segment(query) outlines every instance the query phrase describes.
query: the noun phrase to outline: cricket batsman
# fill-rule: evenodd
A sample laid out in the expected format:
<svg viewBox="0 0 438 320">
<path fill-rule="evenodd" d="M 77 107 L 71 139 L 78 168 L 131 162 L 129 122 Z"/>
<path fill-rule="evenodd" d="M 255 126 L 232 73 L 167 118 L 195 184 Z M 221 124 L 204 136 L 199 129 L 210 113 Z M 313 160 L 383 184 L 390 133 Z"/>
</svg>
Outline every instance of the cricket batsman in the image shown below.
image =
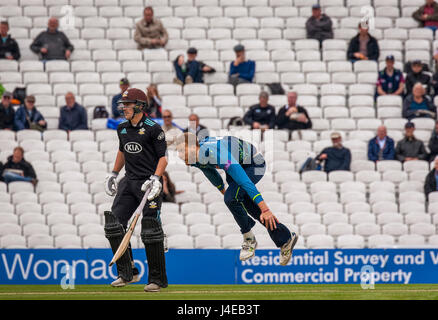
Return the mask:
<svg viewBox="0 0 438 320">
<path fill-rule="evenodd" d="M 118 125 L 117 131 L 119 142 L 119 148 L 112 173 L 105 179 L 105 190 L 108 195 L 115 196 L 111 210 L 105 212 L 105 236 L 109 241 L 114 254 L 116 252 L 124 236 L 128 221 L 140 203 L 146 190 L 150 189 L 146 204 L 144 208 L 141 223 L 141 239 L 145 246 L 148 266 L 148 283 L 143 290 L 150 292 L 157 292 L 168 286 L 165 264 L 164 245 L 164 237 L 160 217 L 160 212 L 162 201 L 162 175 L 167 165 L 165 135 L 160 126 L 145 115 L 142 111 L 147 109 L 148 103 L 147 96 L 142 90 L 131 88 L 124 92 L 119 103 L 119 108 L 126 120 Z M 140 282 L 139 272 L 134 264 L 131 246 L 127 249 L 117 262 L 118 278 L 110 284 L 114 287 L 122 287 L 129 283 Z M 126 175 L 118 183 L 116 179 L 120 171 L 125 166 Z"/>
<path fill-rule="evenodd" d="M 253 257 L 257 246 L 257 242 L 251 230 L 255 224 L 254 218 L 265 225 L 272 240 L 280 250 L 280 265 L 287 265 L 291 258 L 293 249 L 298 239 L 298 235 L 290 232 L 286 226 L 280 223 L 268 207 L 255 185 L 263 176 L 266 170 L 265 160 L 252 144 L 233 136 L 217 137 L 208 137 L 199 142 L 194 134 L 188 132 L 178 137 L 176 144 L 179 157 L 184 160 L 187 165 L 198 167 L 208 179 L 224 196 L 224 201 L 240 228 L 243 235 L 243 244 L 240 253 L 240 260 L 244 261 Z M 225 189 L 223 180 L 217 169 L 225 170 L 228 188 Z"/>
</svg>

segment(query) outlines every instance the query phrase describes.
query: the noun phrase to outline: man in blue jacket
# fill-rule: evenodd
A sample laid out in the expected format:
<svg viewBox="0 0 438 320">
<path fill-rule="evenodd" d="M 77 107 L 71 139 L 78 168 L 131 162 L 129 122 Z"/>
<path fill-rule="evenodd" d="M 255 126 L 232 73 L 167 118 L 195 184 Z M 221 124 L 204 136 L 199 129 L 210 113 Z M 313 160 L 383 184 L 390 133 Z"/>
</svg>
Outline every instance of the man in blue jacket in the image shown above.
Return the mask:
<svg viewBox="0 0 438 320">
<path fill-rule="evenodd" d="M 231 136 L 220 137 L 208 137 L 199 143 L 195 134 L 188 132 L 178 137 L 176 144 L 179 157 L 184 160 L 187 165 L 199 168 L 207 178 L 224 196 L 225 203 L 233 215 L 243 234 L 244 240 L 240 254 L 240 260 L 244 261 L 253 257 L 257 246 L 257 242 L 251 230 L 255 224 L 254 218 L 265 225 L 271 238 L 280 250 L 280 265 L 287 265 L 291 258 L 293 248 L 296 243 L 298 236 L 278 221 L 265 202 L 261 194 L 254 185 L 260 181 L 264 174 L 266 169 L 265 161 L 263 157 L 251 143 Z M 225 171 L 228 187 L 226 190 L 222 178 L 217 169 L 221 169 Z"/>
<path fill-rule="evenodd" d="M 334 132 L 331 134 L 331 138 L 333 145 L 332 147 L 328 147 L 322 150 L 322 152 L 316 158 L 321 161 L 325 161 L 324 167 L 324 171 L 328 173 L 332 171 L 339 170 L 350 170 L 351 156 L 351 151 L 347 148 L 343 147 L 342 142 L 342 138 L 339 132 Z"/>
<path fill-rule="evenodd" d="M 75 102 L 75 98 L 74 93 L 68 92 L 65 96 L 66 105 L 61 108 L 59 122 L 59 129 L 68 131 L 77 130 L 88 130 L 87 117 L 87 113 L 84 107 Z"/>
<path fill-rule="evenodd" d="M 378 127 L 377 132 L 377 136 L 369 140 L 368 147 L 368 159 L 371 161 L 394 160 L 395 158 L 395 147 L 394 140 L 387 136 L 387 132 L 386 127 L 382 125 Z"/>
<path fill-rule="evenodd" d="M 236 55 L 236 59 L 230 63 L 229 80 L 228 82 L 235 87 L 241 83 L 252 83 L 255 73 L 255 62 L 251 60 L 246 60 L 245 55 L 245 49 L 243 45 L 237 44 L 234 49 Z"/>
<path fill-rule="evenodd" d="M 36 109 L 35 105 L 35 101 L 36 101 L 34 96 L 30 95 L 25 98 L 25 103 L 16 110 L 14 121 L 14 127 L 16 131 L 27 129 L 31 129 L 31 123 L 33 126 L 37 125 L 40 130 L 46 129 L 47 123 L 41 113 Z"/>
</svg>

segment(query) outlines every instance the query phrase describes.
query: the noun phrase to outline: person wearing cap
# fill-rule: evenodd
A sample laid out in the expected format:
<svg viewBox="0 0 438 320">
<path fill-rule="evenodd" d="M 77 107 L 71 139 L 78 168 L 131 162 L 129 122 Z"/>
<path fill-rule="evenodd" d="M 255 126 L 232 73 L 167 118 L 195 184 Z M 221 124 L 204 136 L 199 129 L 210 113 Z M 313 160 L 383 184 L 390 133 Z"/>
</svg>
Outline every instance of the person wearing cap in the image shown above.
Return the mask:
<svg viewBox="0 0 438 320">
<path fill-rule="evenodd" d="M 378 78 L 376 86 L 376 90 L 377 96 L 390 95 L 402 95 L 404 90 L 404 85 L 405 81 L 402 71 L 394 68 L 394 60 L 395 60 L 393 55 L 388 55 L 386 58 L 386 66 L 383 70 L 379 72 Z"/>
<path fill-rule="evenodd" d="M 433 0 L 426 0 L 424 5 L 419 7 L 417 10 L 412 13 L 412 18 L 419 22 L 420 26 L 421 27 L 425 27 L 430 29 L 435 32 L 438 27 L 438 4 Z"/>
<path fill-rule="evenodd" d="M 287 94 L 288 103 L 280 109 L 277 115 L 276 122 L 279 129 L 287 129 L 291 131 L 296 130 L 301 130 L 308 129 L 312 128 L 312 122 L 305 108 L 301 106 L 297 105 L 297 93 L 292 91 Z"/>
<path fill-rule="evenodd" d="M 178 55 L 173 63 L 176 74 L 176 79 L 175 77 L 174 82 L 181 85 L 193 83 L 204 83 L 203 77 L 204 73 L 212 73 L 216 71 L 215 69 L 201 61 L 196 60 L 197 56 L 197 48 L 192 47 L 187 50 L 187 61 L 185 61 L 183 55 Z"/>
<path fill-rule="evenodd" d="M 126 78 L 121 78 L 119 82 L 120 93 L 112 97 L 112 111 L 113 117 L 114 119 L 122 117 L 121 116 L 121 115 L 118 108 L 118 101 L 121 100 L 122 96 L 123 93 L 129 88 L 130 84 L 128 79 Z"/>
<path fill-rule="evenodd" d="M 252 129 L 259 129 L 263 130 L 270 129 L 274 129 L 276 120 L 275 109 L 273 106 L 268 104 L 269 95 L 266 91 L 262 91 L 259 95 L 259 103 L 252 106 L 249 109 L 245 114 L 243 119 L 245 124 L 250 125 Z"/>
<path fill-rule="evenodd" d="M 245 49 L 243 45 L 237 44 L 234 49 L 236 55 L 236 59 L 230 63 L 229 77 L 228 82 L 235 87 L 241 83 L 251 83 L 253 80 L 255 74 L 255 70 L 256 66 L 255 62 L 251 60 L 246 60 L 245 53 Z"/>
<path fill-rule="evenodd" d="M 425 86 L 426 92 L 429 95 L 431 91 L 431 79 L 430 75 L 423 70 L 423 63 L 419 60 L 413 60 L 410 66 L 410 69 L 407 74 L 406 79 L 406 96 L 410 94 L 412 94 L 413 86 L 418 82 Z"/>
<path fill-rule="evenodd" d="M 407 122 L 405 125 L 405 134 L 404 138 L 397 143 L 395 153 L 396 151 L 396 159 L 402 162 L 406 161 L 417 160 L 427 160 L 428 155 L 423 142 L 419 140 L 414 136 L 415 126 L 414 122 Z"/>
<path fill-rule="evenodd" d="M 387 135 L 387 131 L 386 127 L 382 125 L 377 128 L 377 135 L 373 138 L 369 140 L 368 145 L 368 159 L 375 162 L 385 160 L 394 160 L 395 156 L 395 145 L 394 140 Z"/>
<path fill-rule="evenodd" d="M 195 83 L 203 83 L 203 75 L 200 63 L 196 60 L 197 54 L 197 49 L 192 47 L 187 50 L 187 61 L 184 60 L 184 56 L 182 54 L 177 56 L 173 63 L 176 74 L 175 82 L 181 85 Z"/>
<path fill-rule="evenodd" d="M 149 109 L 143 111 L 146 112 L 149 117 L 154 118 L 162 118 L 162 105 L 161 98 L 158 92 L 157 86 L 154 84 L 150 84 L 147 88 L 147 95 L 149 103 L 148 108 Z"/>
<path fill-rule="evenodd" d="M 0 59 L 17 60 L 19 60 L 21 56 L 19 47 L 15 39 L 12 38 L 10 34 L 8 34 L 9 29 L 9 25 L 7 21 L 1 21 L 0 24 Z"/>
<path fill-rule="evenodd" d="M 146 250 L 146 255 L 148 263 L 148 284 L 143 288 L 147 292 L 157 292 L 168 286 L 165 263 L 164 248 L 164 236 L 160 218 L 162 199 L 162 177 L 167 165 L 166 153 L 167 149 L 165 135 L 160 125 L 149 118 L 143 111 L 148 106 L 148 98 L 142 90 L 135 88 L 131 88 L 123 93 L 119 106 L 126 120 L 118 125 L 117 131 L 119 146 L 112 172 L 105 179 L 104 187 L 107 194 L 115 197 L 110 211 L 105 211 L 105 235 L 109 241 L 114 254 L 123 240 L 128 222 L 147 192 L 141 218 L 141 238 Z M 135 266 L 130 245 L 120 259 L 116 262 L 117 266 L 118 278 L 110 284 L 114 287 L 122 287 L 128 284 L 140 281 L 139 271 Z M 125 168 L 125 175 L 119 182 L 117 178 L 122 168 Z"/>
<path fill-rule="evenodd" d="M 312 5 L 312 15 L 307 19 L 306 26 L 307 38 L 311 39 L 315 39 L 319 41 L 321 47 L 323 41 L 327 39 L 332 39 L 333 37 L 332 22 L 330 18 L 325 14 L 321 13 L 321 8 L 319 4 Z"/>
<path fill-rule="evenodd" d="M 187 75 L 185 81 L 187 83 L 203 83 L 203 75 L 200 63 L 196 60 L 197 54 L 197 49 L 193 47 L 192 47 L 187 50 Z"/>
<path fill-rule="evenodd" d="M 60 130 L 64 130 L 68 132 L 75 130 L 88 130 L 87 113 L 86 109 L 75 101 L 75 97 L 72 92 L 68 92 L 65 96 L 66 105 L 62 107 L 60 111 L 60 115 L 58 127 Z"/>
<path fill-rule="evenodd" d="M 323 148 L 322 152 L 315 158 L 320 161 L 325 161 L 324 166 L 324 171 L 327 173 L 337 170 L 345 170 L 349 171 L 351 162 L 351 154 L 350 150 L 342 145 L 342 138 L 341 134 L 337 132 L 333 132 L 331 135 L 332 146 L 324 149 Z"/>
<path fill-rule="evenodd" d="M 143 14 L 143 19 L 142 19 L 136 23 L 136 29 L 134 35 L 134 40 L 137 44 L 138 50 L 147 49 L 164 48 L 168 41 L 168 34 L 162 23 L 156 18 L 154 16 L 153 8 L 149 6 L 144 9 Z"/>
<path fill-rule="evenodd" d="M 403 104 L 402 116 L 409 120 L 420 117 L 425 117 L 429 118 L 436 119 L 436 107 L 433 103 L 430 97 L 425 94 L 425 90 L 423 86 L 419 81 L 413 87 L 412 94 L 409 95 L 404 99 Z"/>
<path fill-rule="evenodd" d="M 57 18 L 51 17 L 48 21 L 48 27 L 46 31 L 42 31 L 35 39 L 30 46 L 30 49 L 36 54 L 40 55 L 41 60 L 47 61 L 48 60 L 68 60 L 70 57 L 74 49 L 74 47 L 71 43 L 67 37 L 63 32 L 58 30 L 59 22 Z"/>
<path fill-rule="evenodd" d="M 14 123 L 14 127 L 16 131 L 26 129 L 30 129 L 43 130 L 47 128 L 47 123 L 41 113 L 36 109 L 35 104 L 35 96 L 30 95 L 25 98 L 24 105 L 21 105 L 17 110 L 15 114 Z"/>
<path fill-rule="evenodd" d="M 371 60 L 378 61 L 379 56 L 380 52 L 378 43 L 376 38 L 369 34 L 368 29 L 368 24 L 361 22 L 358 26 L 359 31 L 357 35 L 351 39 L 348 47 L 347 54 L 347 59 L 353 62 L 360 60 Z"/>
<path fill-rule="evenodd" d="M 12 98 L 12 94 L 11 93 L 6 91 L 3 94 L 0 105 L 0 129 L 14 130 L 14 123 L 15 111 L 11 103 Z"/>
</svg>

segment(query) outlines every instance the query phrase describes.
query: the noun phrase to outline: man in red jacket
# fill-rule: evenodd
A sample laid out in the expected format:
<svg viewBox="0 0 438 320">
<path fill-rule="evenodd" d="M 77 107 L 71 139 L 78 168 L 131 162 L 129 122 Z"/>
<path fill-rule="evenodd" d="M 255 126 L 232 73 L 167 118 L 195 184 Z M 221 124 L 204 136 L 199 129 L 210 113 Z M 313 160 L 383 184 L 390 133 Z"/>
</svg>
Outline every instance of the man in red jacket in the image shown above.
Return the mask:
<svg viewBox="0 0 438 320">
<path fill-rule="evenodd" d="M 422 6 L 416 11 L 412 14 L 412 16 L 415 20 L 419 22 L 422 27 L 430 28 L 431 30 L 435 32 L 435 31 L 438 27 L 438 4 L 433 0 L 426 0 L 426 4 Z"/>
</svg>

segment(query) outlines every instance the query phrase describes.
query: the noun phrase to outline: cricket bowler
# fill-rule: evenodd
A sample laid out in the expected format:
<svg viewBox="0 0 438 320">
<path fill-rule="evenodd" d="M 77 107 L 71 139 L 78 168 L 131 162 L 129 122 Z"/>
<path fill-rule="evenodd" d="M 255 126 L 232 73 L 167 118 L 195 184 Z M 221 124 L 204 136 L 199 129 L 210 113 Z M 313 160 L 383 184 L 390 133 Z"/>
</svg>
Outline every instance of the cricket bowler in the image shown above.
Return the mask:
<svg viewBox="0 0 438 320">
<path fill-rule="evenodd" d="M 124 92 L 118 105 L 126 120 L 118 125 L 117 131 L 119 142 L 119 148 L 112 173 L 105 179 L 105 190 L 108 195 L 115 196 L 111 210 L 105 212 L 105 236 L 109 241 L 114 254 L 116 252 L 124 236 L 128 221 L 140 203 L 146 190 L 150 189 L 146 204 L 144 208 L 141 223 L 141 239 L 145 246 L 148 268 L 148 283 L 143 290 L 150 292 L 157 292 L 168 286 L 165 264 L 164 245 L 164 237 L 160 217 L 160 212 L 162 201 L 162 175 L 167 165 L 165 135 L 160 125 L 151 120 L 143 111 L 147 109 L 148 103 L 147 96 L 142 90 L 131 88 Z M 139 272 L 134 264 L 131 246 L 127 249 L 117 262 L 118 278 L 110 284 L 114 287 L 122 287 L 129 283 L 140 282 Z M 118 184 L 116 179 L 120 171 L 125 166 L 126 173 Z"/>
<path fill-rule="evenodd" d="M 186 164 L 200 169 L 211 183 L 224 195 L 224 201 L 234 217 L 243 235 L 243 244 L 240 253 L 240 260 L 244 261 L 253 257 L 257 246 L 257 242 L 251 230 L 255 224 L 255 219 L 264 224 L 271 238 L 280 251 L 280 265 L 287 265 L 291 258 L 293 249 L 298 239 L 298 235 L 279 222 L 268 207 L 255 185 L 263 176 L 266 170 L 266 165 L 263 157 L 251 143 L 232 136 L 218 137 L 208 137 L 199 142 L 193 133 L 185 133 L 178 137 L 176 144 L 179 157 L 184 160 Z M 225 170 L 228 187 L 226 190 L 222 178 L 217 169 Z"/>
</svg>

